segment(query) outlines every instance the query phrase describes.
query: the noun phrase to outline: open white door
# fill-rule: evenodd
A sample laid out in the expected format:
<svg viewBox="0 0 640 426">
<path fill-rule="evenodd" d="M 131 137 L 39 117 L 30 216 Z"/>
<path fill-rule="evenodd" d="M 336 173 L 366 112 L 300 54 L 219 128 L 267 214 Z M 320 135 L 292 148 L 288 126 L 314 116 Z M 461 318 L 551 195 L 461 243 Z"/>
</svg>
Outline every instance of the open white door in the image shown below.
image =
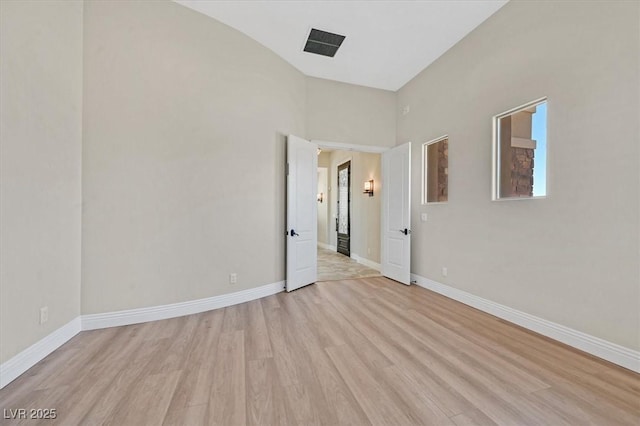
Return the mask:
<svg viewBox="0 0 640 426">
<path fill-rule="evenodd" d="M 317 159 L 317 145 L 301 138 L 289 134 L 287 141 L 287 238 L 286 290 L 291 291 L 315 282 L 317 278 Z"/>
<path fill-rule="evenodd" d="M 382 246 L 381 269 L 382 275 L 407 285 L 410 285 L 410 259 L 411 233 L 410 229 L 411 219 L 410 179 L 411 175 L 410 165 L 411 161 L 411 143 L 409 142 L 391 149 L 382 153 L 382 211 L 381 215 L 382 229 Z"/>
</svg>

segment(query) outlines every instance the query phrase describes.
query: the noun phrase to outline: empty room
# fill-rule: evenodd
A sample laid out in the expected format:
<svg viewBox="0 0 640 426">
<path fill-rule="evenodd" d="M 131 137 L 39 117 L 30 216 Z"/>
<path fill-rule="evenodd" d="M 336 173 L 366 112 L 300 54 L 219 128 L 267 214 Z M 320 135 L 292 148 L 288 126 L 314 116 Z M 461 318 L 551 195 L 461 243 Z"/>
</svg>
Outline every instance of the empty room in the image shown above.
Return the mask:
<svg viewBox="0 0 640 426">
<path fill-rule="evenodd" d="M 633 0 L 233 1 L 181 0 L 0 0 L 0 424 L 119 425 L 640 425 L 640 2 Z"/>
</svg>

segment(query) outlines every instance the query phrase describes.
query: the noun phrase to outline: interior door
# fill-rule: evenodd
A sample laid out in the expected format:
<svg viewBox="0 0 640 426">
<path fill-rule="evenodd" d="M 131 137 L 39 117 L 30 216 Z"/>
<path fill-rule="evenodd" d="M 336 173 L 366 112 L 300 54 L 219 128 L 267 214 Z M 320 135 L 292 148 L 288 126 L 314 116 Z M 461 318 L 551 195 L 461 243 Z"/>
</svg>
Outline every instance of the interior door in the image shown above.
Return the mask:
<svg viewBox="0 0 640 426">
<path fill-rule="evenodd" d="M 306 285 L 313 283 L 317 280 L 317 168 L 317 145 L 294 135 L 289 135 L 287 139 L 287 199 L 286 290 L 291 291 Z"/>
<path fill-rule="evenodd" d="M 382 211 L 381 215 L 382 229 L 382 246 L 381 265 L 382 275 L 407 285 L 410 285 L 410 256 L 411 234 L 410 225 L 411 221 L 410 178 L 411 146 L 410 142 L 391 149 L 382 153 Z"/>
<path fill-rule="evenodd" d="M 350 160 L 338 166 L 338 203 L 336 223 L 337 239 L 337 251 L 342 254 L 350 257 L 350 214 L 351 202 L 350 198 L 351 192 L 351 173 Z"/>
</svg>

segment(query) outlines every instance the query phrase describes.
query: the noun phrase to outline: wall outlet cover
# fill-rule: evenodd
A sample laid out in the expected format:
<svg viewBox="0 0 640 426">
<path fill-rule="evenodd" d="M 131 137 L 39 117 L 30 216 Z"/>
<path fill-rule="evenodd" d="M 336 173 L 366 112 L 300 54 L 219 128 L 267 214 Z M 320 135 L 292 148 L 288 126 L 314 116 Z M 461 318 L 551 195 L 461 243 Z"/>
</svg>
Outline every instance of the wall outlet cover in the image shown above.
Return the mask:
<svg viewBox="0 0 640 426">
<path fill-rule="evenodd" d="M 47 322 L 48 320 L 48 307 L 45 306 L 40 308 L 40 324 L 43 324 Z"/>
</svg>

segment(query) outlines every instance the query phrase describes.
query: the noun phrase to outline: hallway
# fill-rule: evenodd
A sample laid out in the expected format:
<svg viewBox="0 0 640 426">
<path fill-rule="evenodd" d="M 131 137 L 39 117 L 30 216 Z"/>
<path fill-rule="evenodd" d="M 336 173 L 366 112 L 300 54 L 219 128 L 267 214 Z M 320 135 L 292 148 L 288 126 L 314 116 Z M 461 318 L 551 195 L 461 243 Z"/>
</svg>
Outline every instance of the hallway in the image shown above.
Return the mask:
<svg viewBox="0 0 640 426">
<path fill-rule="evenodd" d="M 339 280 L 354 278 L 359 278 L 380 276 L 379 272 L 360 263 L 348 257 L 328 249 L 318 247 L 318 282 L 324 281 Z"/>
</svg>

